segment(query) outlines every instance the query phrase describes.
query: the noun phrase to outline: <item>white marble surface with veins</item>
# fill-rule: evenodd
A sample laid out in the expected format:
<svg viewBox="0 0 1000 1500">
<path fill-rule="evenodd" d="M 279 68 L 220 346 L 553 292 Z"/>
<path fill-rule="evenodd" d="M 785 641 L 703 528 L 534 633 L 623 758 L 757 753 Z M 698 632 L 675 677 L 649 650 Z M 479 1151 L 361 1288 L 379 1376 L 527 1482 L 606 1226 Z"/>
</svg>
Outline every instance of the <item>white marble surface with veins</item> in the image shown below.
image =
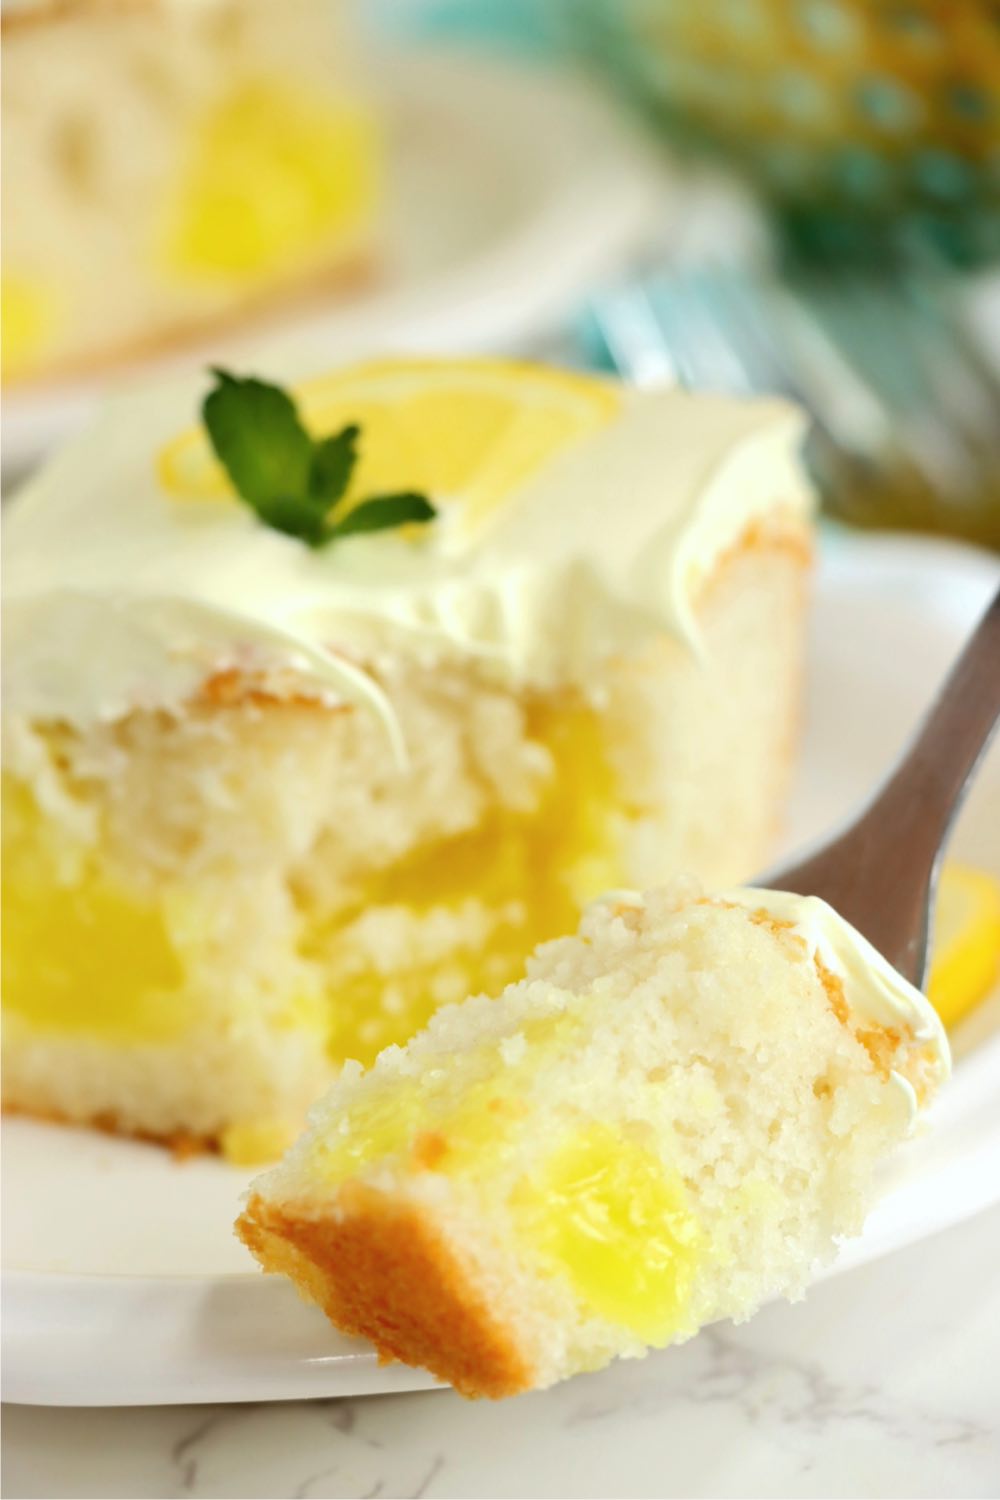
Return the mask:
<svg viewBox="0 0 1000 1500">
<path fill-rule="evenodd" d="M 592 1496 L 987 1497 L 1000 1495 L 1000 1208 L 894 1255 L 818 1286 L 801 1305 L 773 1305 L 744 1327 L 718 1326 L 682 1347 L 585 1377 L 548 1392 L 501 1403 L 466 1403 L 450 1392 L 275 1405 L 77 1410 L 8 1407 L 5 1411 L 3 1494 L 14 1497 L 399 1497 Z"/>
</svg>

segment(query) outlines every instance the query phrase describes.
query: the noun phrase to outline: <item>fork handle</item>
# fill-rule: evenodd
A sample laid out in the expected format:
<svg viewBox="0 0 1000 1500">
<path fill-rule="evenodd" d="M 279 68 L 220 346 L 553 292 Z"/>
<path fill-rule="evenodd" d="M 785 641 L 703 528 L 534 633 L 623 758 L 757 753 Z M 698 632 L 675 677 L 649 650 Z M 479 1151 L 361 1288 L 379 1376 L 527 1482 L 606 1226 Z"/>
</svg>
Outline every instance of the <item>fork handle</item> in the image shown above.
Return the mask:
<svg viewBox="0 0 1000 1500">
<path fill-rule="evenodd" d="M 1000 594 L 999 590 L 952 670 L 908 752 L 873 801 L 833 844 L 775 878 L 775 884 L 800 893 L 821 895 L 861 932 L 911 981 L 921 987 L 925 977 L 931 902 L 938 860 L 951 825 L 975 769 L 1000 718 Z"/>
<path fill-rule="evenodd" d="M 886 819 L 897 832 L 897 847 L 900 860 L 912 860 L 931 867 L 942 847 L 975 770 L 1000 719 L 1000 594 L 998 590 L 953 668 L 905 757 L 861 820 Z"/>
</svg>

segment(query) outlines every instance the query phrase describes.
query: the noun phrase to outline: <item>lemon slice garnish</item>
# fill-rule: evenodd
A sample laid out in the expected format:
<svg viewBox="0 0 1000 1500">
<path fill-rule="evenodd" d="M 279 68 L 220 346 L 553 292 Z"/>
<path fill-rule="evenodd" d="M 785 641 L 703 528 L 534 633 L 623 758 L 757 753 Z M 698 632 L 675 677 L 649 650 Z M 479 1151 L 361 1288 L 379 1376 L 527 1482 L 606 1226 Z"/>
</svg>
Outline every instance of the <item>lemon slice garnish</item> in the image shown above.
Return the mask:
<svg viewBox="0 0 1000 1500">
<path fill-rule="evenodd" d="M 439 509 L 455 509 L 465 536 L 475 533 L 526 480 L 575 441 L 613 420 L 622 399 L 613 385 L 599 378 L 504 360 L 389 360 L 368 363 L 304 384 L 293 391 L 304 421 L 314 436 L 326 435 L 353 421 L 361 427 L 360 453 L 345 504 L 365 495 L 412 489 L 428 495 Z M 168 444 L 159 455 L 156 474 L 170 496 L 185 500 L 217 500 L 235 496 L 202 428 L 192 428 Z"/>
<path fill-rule="evenodd" d="M 939 887 L 934 924 L 933 952 L 928 995 L 946 1025 L 954 1025 L 988 995 L 1000 976 L 1000 882 L 990 874 L 950 862 L 944 867 Z"/>
</svg>

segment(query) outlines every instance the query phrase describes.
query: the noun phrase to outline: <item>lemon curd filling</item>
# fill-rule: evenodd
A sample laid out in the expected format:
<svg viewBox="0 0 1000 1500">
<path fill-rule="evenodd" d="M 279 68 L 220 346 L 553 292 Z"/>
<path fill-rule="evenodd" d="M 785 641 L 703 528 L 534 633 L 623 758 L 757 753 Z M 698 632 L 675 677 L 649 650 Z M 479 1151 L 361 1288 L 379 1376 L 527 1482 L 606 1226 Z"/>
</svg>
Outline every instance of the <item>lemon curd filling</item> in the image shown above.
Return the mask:
<svg viewBox="0 0 1000 1500">
<path fill-rule="evenodd" d="M 3 997 L 5 1010 L 43 1030 L 92 1035 L 108 1042 L 169 1042 L 185 1032 L 195 1018 L 193 1003 L 184 995 L 184 970 L 170 938 L 161 908 L 143 900 L 105 876 L 85 851 L 74 859 L 47 834 L 45 820 L 21 789 L 4 779 L 2 916 Z"/>
<path fill-rule="evenodd" d="M 614 1126 L 567 1114 L 560 1143 L 542 1158 L 537 1172 L 516 1178 L 509 1195 L 510 1224 L 522 1250 L 532 1253 L 550 1273 L 565 1279 L 591 1314 L 626 1328 L 648 1343 L 666 1343 L 683 1328 L 704 1236 L 688 1206 L 685 1185 L 643 1141 L 638 1125 Z M 421 1078 L 403 1079 L 359 1102 L 312 1148 L 311 1173 L 329 1188 L 375 1164 L 394 1160 L 463 1180 L 499 1180 L 506 1156 L 532 1126 L 528 1096 L 534 1076 L 556 1047 L 563 1050 L 586 1009 L 586 1002 L 573 1012 L 526 1022 L 522 1034 L 531 1059 L 505 1066 L 499 1043 L 485 1045 L 466 1057 L 460 1084 L 426 1073 Z"/>
<path fill-rule="evenodd" d="M 378 193 L 378 142 L 374 120 L 362 106 L 343 100 L 333 101 L 280 79 L 264 78 L 242 84 L 212 109 L 197 128 L 178 184 L 166 236 L 165 257 L 168 270 L 182 279 L 248 279 L 286 267 L 335 233 L 348 240 L 368 225 Z"/>
<path fill-rule="evenodd" d="M 527 712 L 530 735 L 551 750 L 554 767 L 537 809 L 528 816 L 494 812 L 480 829 L 422 850 L 368 882 L 358 906 L 331 918 L 304 900 L 300 906 L 300 938 L 290 960 L 299 978 L 280 1015 L 269 1006 L 275 1024 L 321 1030 L 332 1062 L 353 1058 L 368 1066 L 385 1045 L 407 1042 L 441 1003 L 478 991 L 495 993 L 523 972 L 524 957 L 538 942 L 572 928 L 584 901 L 619 880 L 613 777 L 605 757 L 598 717 L 581 703 L 534 705 Z M 63 829 L 44 814 L 19 783 L 4 775 L 3 940 L 4 996 L 7 1009 L 40 1030 L 91 1034 L 113 1043 L 173 1041 L 198 1023 L 204 979 L 194 977 L 200 954 L 210 949 L 218 922 L 213 903 L 193 885 L 176 881 L 148 896 L 127 888 L 112 876 L 100 843 L 72 849 Z M 461 941 L 429 963 L 411 962 L 388 972 L 351 941 L 351 924 L 361 911 L 397 909 L 418 922 L 430 912 L 455 912 L 459 930 L 464 902 L 479 902 L 492 927 L 482 945 Z"/>
<path fill-rule="evenodd" d="M 394 1079 L 391 1087 L 366 1092 L 312 1147 L 310 1166 L 327 1186 L 337 1185 L 377 1161 L 404 1157 L 422 1167 L 456 1175 L 481 1170 L 486 1160 L 494 1161 L 509 1147 L 512 1129 L 526 1115 L 525 1095 L 540 1066 L 578 1030 L 586 1007 L 578 1005 L 573 1012 L 526 1019 L 518 1034 L 522 1056 L 517 1062 L 505 1062 L 504 1042 L 491 1040 L 463 1057 L 463 1071 L 458 1079 L 445 1068 L 424 1070 L 418 1077 Z"/>
<path fill-rule="evenodd" d="M 5 271 L 0 282 L 0 328 L 2 335 L 0 353 L 5 377 L 15 376 L 30 365 L 44 350 L 58 323 L 59 296 L 56 288 L 34 275 Z"/>
<path fill-rule="evenodd" d="M 307 914 L 302 951 L 329 972 L 334 997 L 328 1050 L 335 1061 L 353 1058 L 368 1066 L 386 1044 L 405 1042 L 428 1021 L 438 1005 L 480 992 L 494 994 L 523 974 L 525 957 L 537 944 L 574 928 L 583 905 L 605 889 L 621 883 L 615 778 L 607 760 L 598 716 L 583 704 L 536 704 L 528 708 L 528 733 L 552 752 L 554 769 L 538 808 L 528 816 L 495 813 L 477 830 L 422 850 L 367 883 L 357 911 L 393 907 L 418 918 L 443 910 L 460 914 L 465 902 L 475 901 L 489 914 L 493 929 L 485 943 L 458 945 L 450 954 L 427 964 L 411 963 L 402 971 L 387 973 L 344 940 L 352 917 L 341 914 L 331 923 Z"/>
<path fill-rule="evenodd" d="M 686 1192 L 680 1176 L 666 1169 L 658 1156 L 643 1143 L 604 1123 L 592 1123 L 557 1147 L 536 1177 L 516 1190 L 513 1205 L 520 1232 L 541 1258 L 565 1275 L 583 1302 L 599 1317 L 627 1328 L 646 1343 L 663 1344 L 682 1329 L 700 1253 L 701 1231 L 686 1205 Z"/>
</svg>

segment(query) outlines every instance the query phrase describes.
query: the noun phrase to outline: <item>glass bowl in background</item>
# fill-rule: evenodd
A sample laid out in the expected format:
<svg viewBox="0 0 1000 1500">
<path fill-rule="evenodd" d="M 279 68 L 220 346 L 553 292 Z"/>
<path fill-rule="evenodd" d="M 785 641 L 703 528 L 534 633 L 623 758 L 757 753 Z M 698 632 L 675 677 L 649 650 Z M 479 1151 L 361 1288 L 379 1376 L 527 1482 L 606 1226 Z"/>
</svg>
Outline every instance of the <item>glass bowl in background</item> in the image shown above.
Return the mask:
<svg viewBox="0 0 1000 1500">
<path fill-rule="evenodd" d="M 923 244 L 959 264 L 982 263 L 1000 255 L 1000 6 L 985 0 L 627 0 L 575 0 L 564 12 L 580 47 L 614 75 L 633 100 L 642 103 L 674 144 L 711 148 L 775 207 L 791 240 L 813 253 L 871 253 L 873 249 Z"/>
<path fill-rule="evenodd" d="M 576 45 L 645 115 L 668 145 L 722 161 L 768 211 L 774 246 L 769 265 L 740 264 L 727 244 L 707 246 L 695 276 L 666 257 L 640 300 L 647 313 L 646 345 L 659 337 L 667 365 L 695 369 L 699 386 L 780 390 L 803 402 L 816 421 L 810 455 L 828 511 L 856 524 L 946 532 L 1000 548 L 1000 272 L 1000 5 L 984 0 L 592 0 L 570 0 L 563 13 Z M 970 294 L 984 284 L 977 303 L 993 315 L 970 314 Z"/>
</svg>

